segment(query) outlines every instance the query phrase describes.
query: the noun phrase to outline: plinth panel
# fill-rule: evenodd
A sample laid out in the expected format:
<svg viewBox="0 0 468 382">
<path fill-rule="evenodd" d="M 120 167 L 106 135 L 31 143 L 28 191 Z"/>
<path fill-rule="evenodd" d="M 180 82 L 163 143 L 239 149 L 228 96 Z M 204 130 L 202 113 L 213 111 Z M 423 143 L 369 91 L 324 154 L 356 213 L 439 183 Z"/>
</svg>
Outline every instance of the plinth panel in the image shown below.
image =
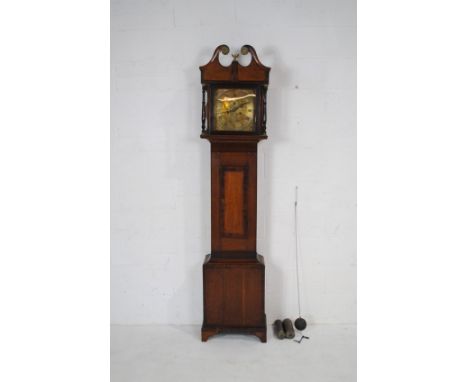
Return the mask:
<svg viewBox="0 0 468 382">
<path fill-rule="evenodd" d="M 229 327 L 259 327 L 263 325 L 265 316 L 264 311 L 264 265 L 258 262 L 244 263 L 210 263 L 209 261 L 204 264 L 203 270 L 204 280 L 204 324 L 208 326 Z"/>
</svg>

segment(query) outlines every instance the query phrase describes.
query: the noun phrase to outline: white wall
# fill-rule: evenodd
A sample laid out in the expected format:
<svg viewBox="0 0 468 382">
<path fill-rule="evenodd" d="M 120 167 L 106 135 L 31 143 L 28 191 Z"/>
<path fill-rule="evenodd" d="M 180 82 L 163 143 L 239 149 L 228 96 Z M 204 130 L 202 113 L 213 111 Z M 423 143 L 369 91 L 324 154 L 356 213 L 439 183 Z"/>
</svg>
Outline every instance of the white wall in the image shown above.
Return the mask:
<svg viewBox="0 0 468 382">
<path fill-rule="evenodd" d="M 198 66 L 206 63 L 217 45 L 224 43 L 237 50 L 245 43 L 253 45 L 263 63 L 272 68 L 268 98 L 268 140 L 259 144 L 259 192 L 258 251 L 266 257 L 266 309 L 269 322 L 279 317 L 297 317 L 294 264 L 293 206 L 294 186 L 298 184 L 300 196 L 299 216 L 303 287 L 303 316 L 316 323 L 354 323 L 356 318 L 356 13 L 354 0 L 279 1 L 223 0 L 184 1 L 114 0 L 111 4 L 112 61 L 111 66 L 111 144 L 111 322 L 121 324 L 166 323 L 202 324 L 202 260 L 210 250 L 210 211 L 209 142 L 200 139 L 201 84 Z"/>
</svg>

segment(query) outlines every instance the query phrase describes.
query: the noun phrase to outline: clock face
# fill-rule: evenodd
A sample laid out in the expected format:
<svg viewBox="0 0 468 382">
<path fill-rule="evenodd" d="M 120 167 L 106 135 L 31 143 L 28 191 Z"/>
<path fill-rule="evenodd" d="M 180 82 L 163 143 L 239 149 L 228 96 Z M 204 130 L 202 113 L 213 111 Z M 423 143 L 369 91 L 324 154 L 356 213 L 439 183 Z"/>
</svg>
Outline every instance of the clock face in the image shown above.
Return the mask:
<svg viewBox="0 0 468 382">
<path fill-rule="evenodd" d="M 236 88 L 224 89 L 216 89 L 214 96 L 214 105 L 213 109 L 214 113 L 214 131 L 229 131 L 250 132 L 254 131 L 254 122 L 256 99 L 256 94 L 254 89 L 234 89 Z"/>
</svg>

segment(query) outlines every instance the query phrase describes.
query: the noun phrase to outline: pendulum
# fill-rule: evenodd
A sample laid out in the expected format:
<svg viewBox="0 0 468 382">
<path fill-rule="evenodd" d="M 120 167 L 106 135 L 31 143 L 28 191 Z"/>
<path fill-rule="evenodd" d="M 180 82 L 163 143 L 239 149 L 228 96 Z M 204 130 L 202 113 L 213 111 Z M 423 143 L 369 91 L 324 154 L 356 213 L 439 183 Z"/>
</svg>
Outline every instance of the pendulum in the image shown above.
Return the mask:
<svg viewBox="0 0 468 382">
<path fill-rule="evenodd" d="M 300 331 L 304 330 L 307 326 L 306 320 L 301 317 L 300 291 L 299 284 L 299 276 L 298 253 L 298 234 L 297 225 L 298 227 L 297 220 L 297 210 L 298 198 L 297 196 L 298 192 L 298 188 L 296 185 L 295 192 L 295 210 L 294 208 L 295 213 L 294 218 L 295 216 L 295 246 L 296 268 L 297 294 L 298 304 L 299 317 L 294 321 L 294 325 L 296 329 Z"/>
</svg>

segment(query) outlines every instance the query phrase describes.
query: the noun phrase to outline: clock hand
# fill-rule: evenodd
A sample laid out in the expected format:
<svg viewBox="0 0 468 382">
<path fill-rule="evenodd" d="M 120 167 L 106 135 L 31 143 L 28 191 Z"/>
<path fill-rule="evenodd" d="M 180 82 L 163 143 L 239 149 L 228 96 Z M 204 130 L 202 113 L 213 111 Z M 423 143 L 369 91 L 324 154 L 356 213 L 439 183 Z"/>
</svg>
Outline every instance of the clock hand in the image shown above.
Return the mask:
<svg viewBox="0 0 468 382">
<path fill-rule="evenodd" d="M 236 107 L 232 107 L 229 111 L 229 112 L 233 112 L 235 111 L 241 107 L 249 103 L 248 101 L 246 102 L 245 102 L 235 106 Z"/>
<path fill-rule="evenodd" d="M 254 94 L 247 94 L 247 95 L 236 97 L 228 97 L 218 98 L 217 100 L 221 102 L 231 102 L 240 100 L 248 98 L 256 97 L 256 95 Z"/>
<path fill-rule="evenodd" d="M 248 102 L 244 102 L 239 105 L 236 104 L 236 105 L 227 110 L 222 111 L 219 113 L 230 113 L 235 111 L 241 107 L 247 104 L 248 104 Z"/>
</svg>

